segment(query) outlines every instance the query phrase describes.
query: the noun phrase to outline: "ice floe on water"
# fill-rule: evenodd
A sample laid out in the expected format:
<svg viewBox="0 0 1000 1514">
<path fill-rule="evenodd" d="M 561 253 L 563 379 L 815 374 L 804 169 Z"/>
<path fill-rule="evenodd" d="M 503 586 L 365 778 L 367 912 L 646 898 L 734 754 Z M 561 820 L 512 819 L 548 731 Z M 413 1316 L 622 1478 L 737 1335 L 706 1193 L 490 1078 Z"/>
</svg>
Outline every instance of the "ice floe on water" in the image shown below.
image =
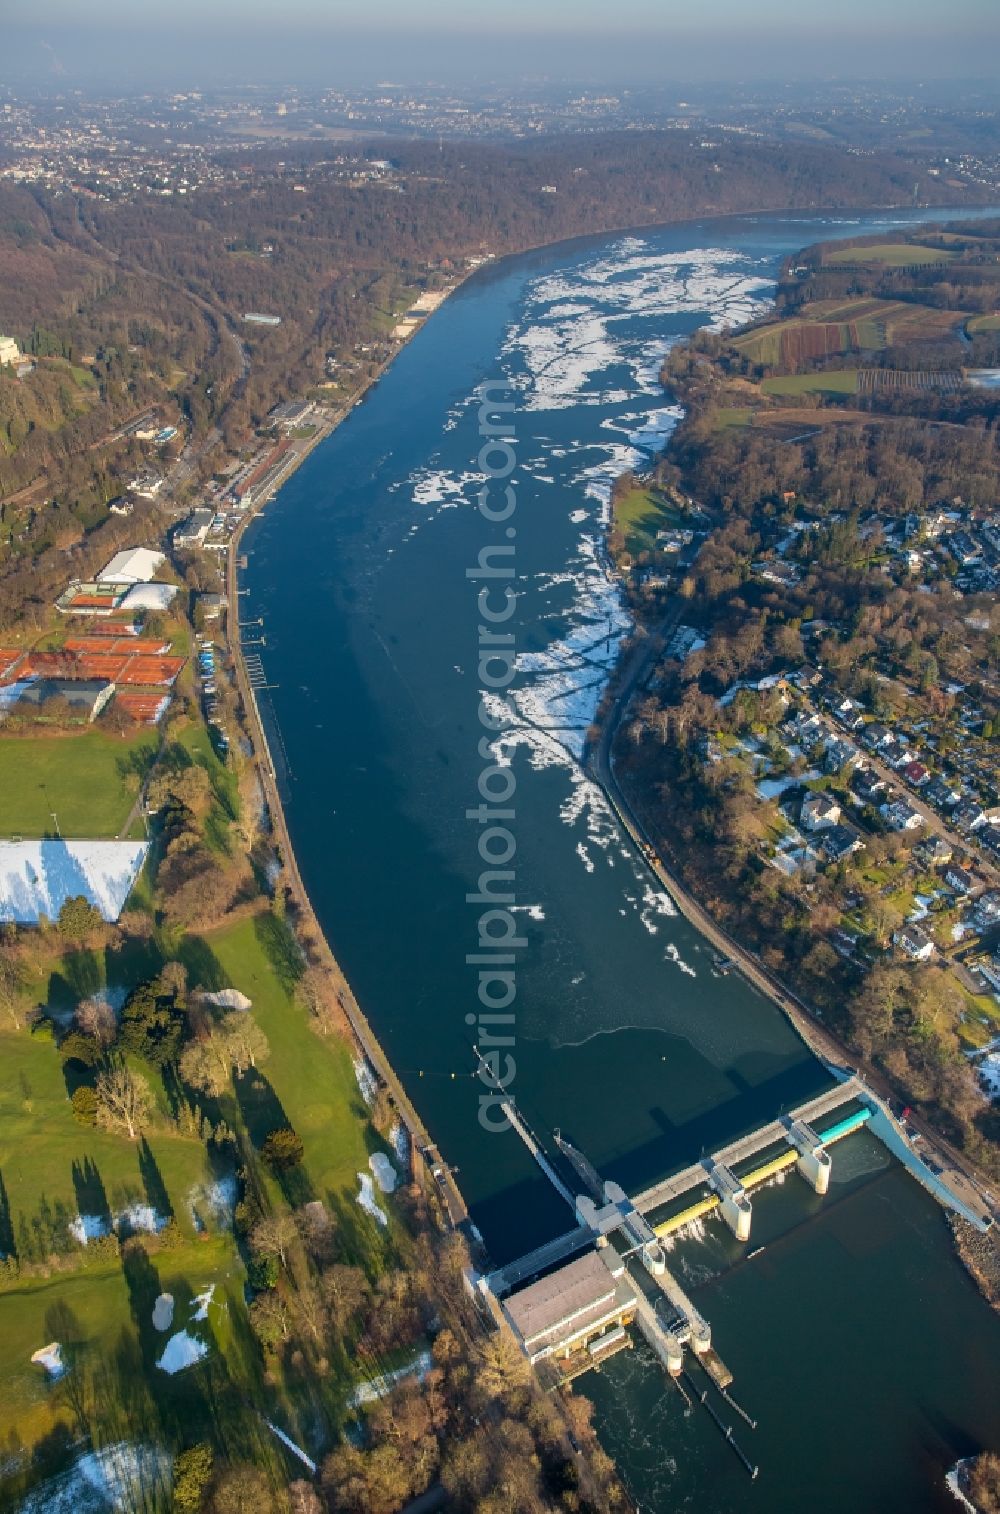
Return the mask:
<svg viewBox="0 0 1000 1514">
<path fill-rule="evenodd" d="M 676 916 L 677 912 L 676 907 L 668 894 L 664 891 L 655 889 L 648 882 L 644 887 L 640 912 L 640 919 L 650 934 L 657 934 L 659 927 L 658 921 L 663 918 Z"/>
<path fill-rule="evenodd" d="M 380 1206 L 375 1196 L 372 1177 L 367 1173 L 357 1173 L 360 1184 L 360 1192 L 357 1197 L 357 1202 L 380 1226 L 387 1226 L 388 1218 L 385 1212 Z"/>
<path fill-rule="evenodd" d="M 631 397 L 631 391 L 601 380 L 627 366 L 635 389 L 648 394 L 658 391 L 658 369 L 669 343 L 641 344 L 636 353 L 635 324 L 637 318 L 651 319 L 684 312 L 704 314 L 713 330 L 740 324 L 759 312 L 772 288 L 772 280 L 756 271 L 750 256 L 712 247 L 672 253 L 652 251 L 642 239 L 627 238 L 576 266 L 534 278 L 528 286 L 524 320 L 511 326 L 502 351 L 516 360 L 526 409 L 555 410 L 583 404 L 607 404 Z"/>
<path fill-rule="evenodd" d="M 682 972 L 693 978 L 697 976 L 696 970 L 682 958 L 677 947 L 673 943 L 669 943 L 666 947 L 665 953 L 666 959 L 677 965 Z"/>
<path fill-rule="evenodd" d="M 588 512 L 584 509 L 574 509 L 569 515 L 570 523 L 577 524 L 581 523 L 588 518 Z"/>
</svg>

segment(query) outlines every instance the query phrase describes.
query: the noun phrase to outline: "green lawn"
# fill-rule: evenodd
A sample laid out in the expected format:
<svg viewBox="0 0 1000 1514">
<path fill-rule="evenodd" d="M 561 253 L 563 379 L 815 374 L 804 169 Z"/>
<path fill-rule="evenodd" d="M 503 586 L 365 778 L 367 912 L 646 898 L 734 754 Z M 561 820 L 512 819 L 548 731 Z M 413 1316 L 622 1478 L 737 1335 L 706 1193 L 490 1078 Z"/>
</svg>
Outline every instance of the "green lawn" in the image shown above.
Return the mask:
<svg viewBox="0 0 1000 1514">
<path fill-rule="evenodd" d="M 178 1248 L 154 1250 L 147 1263 L 96 1262 L 70 1273 L 27 1279 L 0 1294 L 0 1437 L 14 1432 L 34 1444 L 61 1419 L 71 1424 L 74 1402 L 85 1401 L 100 1442 L 126 1435 L 170 1442 L 206 1434 L 241 1457 L 279 1455 L 273 1442 L 262 1442 L 258 1405 L 304 1439 L 312 1433 L 315 1404 L 285 1384 L 266 1386 L 242 1303 L 243 1269 L 230 1235 L 213 1231 L 197 1236 L 189 1214 L 191 1193 L 210 1176 L 206 1151 L 198 1139 L 178 1136 L 163 1117 L 148 1133 L 148 1145 L 184 1237 Z M 184 938 L 176 952 L 189 967 L 192 988 L 238 987 L 252 999 L 253 1011 L 270 1042 L 270 1056 L 235 1091 L 240 1113 L 256 1144 L 275 1126 L 290 1123 L 305 1140 L 305 1162 L 280 1184 L 291 1203 L 320 1197 L 336 1218 L 342 1257 L 381 1266 L 393 1239 L 357 1206 L 358 1173 L 367 1172 L 370 1153 L 385 1146 L 373 1131 L 357 1087 L 349 1046 L 339 1038 L 319 1039 L 293 993 L 299 960 L 286 927 L 266 911 L 218 930 Z M 0 1034 L 0 1169 L 16 1235 L 21 1213 L 35 1214 L 42 1199 L 73 1214 L 95 1206 L 93 1186 L 100 1182 L 112 1210 L 149 1195 L 157 1180 L 128 1140 L 81 1126 L 73 1120 L 58 1052 L 52 1040 L 23 1031 Z M 34 975 L 32 1001 L 68 1004 L 105 981 L 125 987 L 152 975 L 162 960 L 155 942 L 133 944 L 116 955 L 74 951 L 48 960 Z M 174 1294 L 178 1329 L 190 1318 L 190 1300 L 212 1282 L 218 1287 L 206 1328 L 213 1345 L 204 1362 L 170 1378 L 154 1365 L 167 1339 L 151 1329 L 151 1304 L 161 1290 Z M 30 1362 L 30 1353 L 54 1339 L 73 1343 L 74 1370 L 54 1389 Z M 164 1107 L 166 1099 L 158 1077 L 144 1067 Z M 72 1167 L 87 1161 L 94 1166 L 86 1175 Z M 345 1363 L 349 1379 L 362 1364 Z M 391 1214 L 392 1200 L 379 1199 Z"/>
<path fill-rule="evenodd" d="M 877 263 L 897 267 L 931 264 L 951 260 L 954 254 L 948 250 L 904 243 L 887 243 L 856 247 L 841 247 L 827 254 L 824 259 L 826 263 L 855 265 Z"/>
<path fill-rule="evenodd" d="M 53 1041 L 23 1030 L 0 1035 L 0 1170 L 15 1231 L 21 1214 L 30 1220 L 43 1199 L 77 1213 L 93 1190 L 88 1182 L 77 1192 L 73 1164 L 93 1163 L 113 1211 L 143 1198 L 146 1191 L 135 1145 L 119 1136 L 79 1125 L 72 1113 L 61 1059 Z M 187 1195 L 207 1177 L 206 1149 L 197 1138 L 180 1136 L 164 1117 L 148 1134 L 148 1142 L 172 1207 L 181 1225 L 191 1231 Z M 162 1085 L 149 1068 L 141 1068 L 163 1104 Z"/>
<path fill-rule="evenodd" d="M 970 335 L 987 332 L 1000 330 L 1000 313 L 978 315 L 969 320 L 967 328 Z"/>
<path fill-rule="evenodd" d="M 624 533 L 626 549 L 634 556 L 644 551 L 654 551 L 656 547 L 655 539 L 657 531 L 676 526 L 681 518 L 679 511 L 665 500 L 657 491 L 649 488 L 636 487 L 614 501 L 614 522 Z"/>
<path fill-rule="evenodd" d="M 69 736 L 6 737 L 0 740 L 0 836 L 38 836 L 54 833 L 52 814 L 57 814 L 59 832 L 65 837 L 114 837 L 125 822 L 136 795 L 125 783 L 128 771 L 144 764 L 156 749 L 157 737 L 148 731 L 126 738 L 91 729 Z"/>
<path fill-rule="evenodd" d="M 253 1001 L 253 1013 L 270 1041 L 271 1054 L 261 1070 L 270 1091 L 243 1103 L 250 1132 L 260 1139 L 284 1114 L 306 1143 L 305 1172 L 315 1197 L 332 1198 L 337 1209 L 347 1200 L 352 1205 L 358 1190 L 357 1173 L 368 1170 L 369 1154 L 382 1147 L 367 1121 L 367 1111 L 357 1087 L 349 1046 L 338 1037 L 319 1038 L 310 1028 L 307 1013 L 294 999 L 293 986 L 296 963 L 284 927 L 267 913 L 191 940 L 192 976 L 199 970 L 217 986 L 234 986 Z"/>
<path fill-rule="evenodd" d="M 120 1260 L 96 1263 L 72 1274 L 26 1279 L 22 1285 L 0 1294 L 0 1423 L 5 1437 L 15 1432 L 29 1446 L 47 1433 L 60 1418 L 71 1424 L 72 1393 L 90 1395 L 95 1377 L 119 1378 L 120 1401 L 115 1406 L 125 1434 L 133 1433 L 157 1414 L 148 1390 L 181 1408 L 186 1422 L 202 1421 L 207 1431 L 209 1418 L 202 1392 L 206 1376 L 222 1370 L 231 1380 L 230 1389 L 248 1397 L 260 1394 L 235 1341 L 231 1322 L 241 1307 L 243 1267 L 228 1236 L 207 1236 L 153 1255 L 151 1271 L 143 1280 L 145 1294 L 172 1293 L 178 1325 L 188 1317 L 190 1299 L 214 1283 L 219 1309 L 212 1309 L 208 1332 L 216 1347 L 204 1366 L 172 1378 L 152 1366 L 170 1336 L 153 1331 L 145 1310 L 139 1316 L 136 1283 L 127 1277 Z M 57 1339 L 74 1370 L 64 1383 L 52 1389 L 42 1368 L 30 1362 L 31 1353 Z M 106 1419 L 97 1442 L 111 1437 Z M 146 1382 L 141 1374 L 144 1364 L 150 1372 Z"/>
<path fill-rule="evenodd" d="M 716 430 L 735 429 L 741 429 L 751 425 L 755 411 L 750 407 L 722 407 L 712 413 L 713 425 Z"/>
<path fill-rule="evenodd" d="M 857 389 L 857 371 L 852 369 L 842 370 L 829 370 L 764 379 L 760 386 L 766 394 L 781 396 L 798 396 L 811 393 L 854 394 Z"/>
</svg>

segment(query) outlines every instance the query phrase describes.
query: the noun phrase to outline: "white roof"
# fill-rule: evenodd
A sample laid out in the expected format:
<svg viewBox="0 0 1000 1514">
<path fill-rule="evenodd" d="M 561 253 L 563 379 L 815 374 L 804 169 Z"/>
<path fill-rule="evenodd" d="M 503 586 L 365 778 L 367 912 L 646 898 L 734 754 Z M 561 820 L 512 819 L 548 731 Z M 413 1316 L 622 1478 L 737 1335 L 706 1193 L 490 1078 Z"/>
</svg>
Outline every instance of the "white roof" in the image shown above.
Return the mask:
<svg viewBox="0 0 1000 1514">
<path fill-rule="evenodd" d="M 136 547 L 124 550 L 116 554 L 98 575 L 98 581 L 130 582 L 137 583 L 150 579 L 165 560 L 164 554 L 149 548 Z"/>
<path fill-rule="evenodd" d="M 118 608 L 132 610 L 139 609 L 166 610 L 179 589 L 176 585 L 167 583 L 154 583 L 141 582 L 133 584 Z"/>
<path fill-rule="evenodd" d="M 0 842 L 0 921 L 37 924 L 41 913 L 55 920 L 65 899 L 82 895 L 97 907 L 105 921 L 115 921 L 120 914 L 148 851 L 148 842 L 122 841 L 40 839 L 20 842 Z"/>
</svg>

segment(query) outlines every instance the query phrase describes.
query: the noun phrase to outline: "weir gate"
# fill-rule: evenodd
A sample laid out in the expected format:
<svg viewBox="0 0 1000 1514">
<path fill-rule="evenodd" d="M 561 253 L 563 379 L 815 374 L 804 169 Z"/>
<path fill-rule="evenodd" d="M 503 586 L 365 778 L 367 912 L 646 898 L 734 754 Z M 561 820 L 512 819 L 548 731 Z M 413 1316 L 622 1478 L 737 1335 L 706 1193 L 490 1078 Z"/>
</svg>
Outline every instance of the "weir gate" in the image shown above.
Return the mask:
<svg viewBox="0 0 1000 1514">
<path fill-rule="evenodd" d="M 552 1138 L 563 1160 L 552 1158 L 509 1096 L 503 1100 L 508 1119 L 550 1182 L 573 1212 L 576 1226 L 550 1242 L 478 1279 L 477 1285 L 495 1313 L 501 1310 L 529 1361 L 549 1386 L 569 1380 L 632 1344 L 626 1326 L 637 1325 L 690 1409 L 696 1400 L 706 1409 L 752 1477 L 758 1470 L 710 1401 L 711 1389 L 752 1428 L 755 1423 L 728 1392 L 733 1376 L 712 1345 L 711 1326 L 668 1267 L 662 1240 L 717 1211 L 740 1242 L 751 1240 L 752 1190 L 794 1167 L 819 1195 L 827 1193 L 832 1165 L 828 1148 L 868 1122 L 873 1110 L 865 1104 L 843 1113 L 845 1105 L 859 1105 L 863 1087 L 852 1077 L 700 1161 L 630 1197 L 619 1184 L 602 1178 L 586 1157 L 557 1131 Z M 699 1388 L 685 1366 L 685 1349 L 705 1375 Z M 748 1169 L 747 1164 L 763 1152 L 769 1155 Z M 573 1174 L 569 1184 L 558 1168 Z"/>
</svg>

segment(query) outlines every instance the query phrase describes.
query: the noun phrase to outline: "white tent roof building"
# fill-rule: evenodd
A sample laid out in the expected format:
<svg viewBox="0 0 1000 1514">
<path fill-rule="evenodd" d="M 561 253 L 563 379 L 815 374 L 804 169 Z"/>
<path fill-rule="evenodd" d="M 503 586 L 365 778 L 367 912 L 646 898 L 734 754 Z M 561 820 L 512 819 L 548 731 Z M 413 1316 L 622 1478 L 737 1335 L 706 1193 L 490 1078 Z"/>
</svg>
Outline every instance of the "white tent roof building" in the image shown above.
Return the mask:
<svg viewBox="0 0 1000 1514">
<path fill-rule="evenodd" d="M 26 841 L 0 843 L 0 921 L 37 925 L 41 913 L 54 921 L 66 899 L 82 895 L 98 909 L 105 922 L 117 921 L 148 852 L 147 841 L 64 840 L 49 838 Z"/>
<path fill-rule="evenodd" d="M 130 588 L 118 608 L 124 610 L 135 610 L 142 609 L 156 611 L 166 611 L 178 591 L 178 585 L 163 583 L 138 582 Z"/>
<path fill-rule="evenodd" d="M 137 547 L 121 551 L 114 556 L 98 575 L 98 582 L 138 583 L 150 580 L 165 560 L 164 554 L 153 549 Z"/>
</svg>

